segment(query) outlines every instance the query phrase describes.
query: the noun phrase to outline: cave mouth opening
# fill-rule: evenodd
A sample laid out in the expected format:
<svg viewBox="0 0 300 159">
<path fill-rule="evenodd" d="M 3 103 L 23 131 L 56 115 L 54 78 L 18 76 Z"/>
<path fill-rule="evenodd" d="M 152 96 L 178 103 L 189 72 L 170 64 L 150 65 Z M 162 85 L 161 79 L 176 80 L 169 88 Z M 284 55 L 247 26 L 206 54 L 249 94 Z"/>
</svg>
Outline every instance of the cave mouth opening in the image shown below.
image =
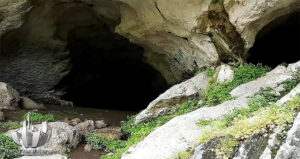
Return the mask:
<svg viewBox="0 0 300 159">
<path fill-rule="evenodd" d="M 274 20 L 262 29 L 257 35 L 256 40 L 253 46 L 249 51 L 250 56 L 248 57 L 247 62 L 255 64 L 261 63 L 274 68 L 280 64 L 285 63 L 290 63 L 297 62 L 300 58 L 300 12 L 296 12 L 291 14 L 280 17 Z"/>
<path fill-rule="evenodd" d="M 112 32 L 103 23 L 89 26 L 78 27 L 69 32 L 67 41 L 68 41 L 67 47 L 70 53 L 71 64 L 72 66 L 70 73 L 62 80 L 59 86 L 64 89 L 65 93 L 62 97 L 62 99 L 72 101 L 76 106 L 108 109 L 112 109 L 136 111 L 144 109 L 153 100 L 160 94 L 167 89 L 167 83 L 160 73 L 145 62 L 143 54 L 144 51 L 142 47 L 129 42 L 129 40 L 117 34 Z"/>
</svg>

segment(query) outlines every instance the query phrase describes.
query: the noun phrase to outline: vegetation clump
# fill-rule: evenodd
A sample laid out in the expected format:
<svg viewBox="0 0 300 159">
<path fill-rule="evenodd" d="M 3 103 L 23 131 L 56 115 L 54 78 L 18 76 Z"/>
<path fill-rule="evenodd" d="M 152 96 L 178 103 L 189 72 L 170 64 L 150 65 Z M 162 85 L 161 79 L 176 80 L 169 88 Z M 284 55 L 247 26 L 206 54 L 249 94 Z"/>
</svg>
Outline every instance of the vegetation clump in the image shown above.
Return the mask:
<svg viewBox="0 0 300 159">
<path fill-rule="evenodd" d="M 16 129 L 22 127 L 20 124 L 13 124 L 10 122 L 6 122 L 2 124 L 2 128 L 9 129 L 9 130 L 14 129 Z"/>
<path fill-rule="evenodd" d="M 204 96 L 200 99 L 203 101 L 203 105 L 210 106 L 219 104 L 225 101 L 233 99 L 233 98 L 230 94 L 231 91 L 238 86 L 245 83 L 249 82 L 265 75 L 270 69 L 269 67 L 263 66 L 261 65 L 245 64 L 234 69 L 234 74 L 233 81 L 231 82 L 219 83 L 212 77 L 209 82 L 209 85 Z"/>
<path fill-rule="evenodd" d="M 0 159 L 12 159 L 18 157 L 22 156 L 21 155 L 21 151 L 20 153 L 19 146 L 12 140 L 13 139 L 7 136 L 3 133 L 1 133 L 0 136 Z"/>
<path fill-rule="evenodd" d="M 30 112 L 30 120 L 33 122 L 46 122 L 44 121 L 50 122 L 55 120 L 53 115 L 51 114 L 43 114 L 36 112 Z M 27 118 L 28 113 L 27 113 L 23 116 L 23 120 L 26 120 Z"/>
</svg>

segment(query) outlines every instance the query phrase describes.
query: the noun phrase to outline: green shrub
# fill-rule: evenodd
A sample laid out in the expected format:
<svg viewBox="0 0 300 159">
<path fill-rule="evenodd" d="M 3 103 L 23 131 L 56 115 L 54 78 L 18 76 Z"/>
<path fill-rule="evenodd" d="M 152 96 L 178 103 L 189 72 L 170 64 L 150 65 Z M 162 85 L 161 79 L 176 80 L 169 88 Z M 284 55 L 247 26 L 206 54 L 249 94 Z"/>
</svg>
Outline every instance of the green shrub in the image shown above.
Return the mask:
<svg viewBox="0 0 300 159">
<path fill-rule="evenodd" d="M 285 89 L 285 92 L 287 92 L 291 90 L 296 87 L 299 82 L 298 80 L 294 79 L 288 79 L 290 80 L 286 80 L 283 84 L 283 88 Z"/>
<path fill-rule="evenodd" d="M 19 150 L 19 146 L 12 140 L 13 139 L 9 137 L 2 133 L 0 135 L 0 159 L 11 159 L 21 156 L 21 154 Z"/>
<path fill-rule="evenodd" d="M 98 150 L 105 149 L 105 150 L 110 152 L 114 152 L 119 149 L 124 148 L 126 146 L 124 141 L 118 140 L 107 139 L 99 136 L 95 134 L 87 134 L 85 136 L 87 143 L 91 145 L 93 149 Z"/>
<path fill-rule="evenodd" d="M 20 124 L 12 125 L 11 122 L 6 122 L 2 124 L 2 127 L 6 129 L 16 129 L 22 127 Z"/>
<path fill-rule="evenodd" d="M 30 115 L 30 120 L 33 122 L 42 122 L 46 121 L 49 122 L 54 121 L 54 116 L 51 114 L 43 114 L 35 112 L 31 112 Z M 26 120 L 27 118 L 28 113 L 27 113 L 23 116 L 23 120 Z"/>
<path fill-rule="evenodd" d="M 228 82 L 220 84 L 216 80 L 212 78 L 210 79 L 208 87 L 205 94 L 202 98 L 203 104 L 204 105 L 210 106 L 219 104 L 225 101 L 233 99 L 229 93 L 235 88 L 240 85 L 249 82 L 265 75 L 270 69 L 271 68 L 260 65 L 257 65 L 247 64 L 245 65 L 244 65 L 234 69 L 234 77 L 232 82 Z"/>
</svg>

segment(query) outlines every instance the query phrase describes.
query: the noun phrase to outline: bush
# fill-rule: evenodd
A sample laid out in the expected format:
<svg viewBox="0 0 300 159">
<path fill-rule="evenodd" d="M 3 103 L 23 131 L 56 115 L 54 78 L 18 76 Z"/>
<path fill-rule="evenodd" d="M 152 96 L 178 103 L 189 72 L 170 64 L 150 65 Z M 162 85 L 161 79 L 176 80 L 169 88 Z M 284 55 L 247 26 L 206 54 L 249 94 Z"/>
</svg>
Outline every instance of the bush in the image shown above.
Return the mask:
<svg viewBox="0 0 300 159">
<path fill-rule="evenodd" d="M 20 124 L 14 125 L 11 124 L 11 122 L 6 122 L 2 124 L 2 127 L 6 129 L 16 129 L 22 127 Z"/>
<path fill-rule="evenodd" d="M 43 122 L 48 121 L 46 122 L 54 121 L 54 116 L 51 114 L 43 114 L 35 112 L 31 112 L 30 115 L 30 120 L 33 122 Z M 26 120 L 27 118 L 28 113 L 27 113 L 23 116 L 23 120 Z"/>
<path fill-rule="evenodd" d="M 0 159 L 11 159 L 21 156 L 21 154 L 19 150 L 19 146 L 15 143 L 14 142 L 11 138 L 2 133 L 0 135 Z"/>
<path fill-rule="evenodd" d="M 233 99 L 229 93 L 235 88 L 240 85 L 249 82 L 265 75 L 270 69 L 269 67 L 265 67 L 261 65 L 246 64 L 247 65 L 241 66 L 239 67 L 234 69 L 234 77 L 232 82 L 222 83 L 223 84 L 218 83 L 215 79 L 211 78 L 210 82 L 209 80 L 209 85 L 204 96 L 202 98 L 204 106 L 205 105 L 210 106 L 219 104 L 225 101 Z"/>
</svg>

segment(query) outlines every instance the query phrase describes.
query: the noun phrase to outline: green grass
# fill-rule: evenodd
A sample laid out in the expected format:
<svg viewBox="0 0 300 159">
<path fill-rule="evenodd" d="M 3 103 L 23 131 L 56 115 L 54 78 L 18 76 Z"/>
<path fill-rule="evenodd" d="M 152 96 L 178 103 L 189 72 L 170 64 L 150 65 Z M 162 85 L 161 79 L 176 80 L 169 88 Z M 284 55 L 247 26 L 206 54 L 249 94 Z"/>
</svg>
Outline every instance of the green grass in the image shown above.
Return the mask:
<svg viewBox="0 0 300 159">
<path fill-rule="evenodd" d="M 43 122 L 45 121 L 50 122 L 55 120 L 53 115 L 51 114 L 43 114 L 35 112 L 31 112 L 30 115 L 30 120 L 33 122 Z M 23 116 L 23 120 L 26 120 L 27 118 L 28 113 L 27 113 Z"/>
<path fill-rule="evenodd" d="M 19 146 L 15 143 L 14 142 L 11 138 L 2 133 L 0 135 L 0 159 L 11 159 L 21 156 L 21 154 L 19 150 Z"/>
<path fill-rule="evenodd" d="M 238 67 L 234 69 L 234 77 L 232 82 L 228 82 L 220 84 L 212 77 L 209 82 L 209 85 L 204 96 L 200 98 L 203 102 L 203 106 L 204 105 L 208 106 L 217 105 L 225 101 L 233 99 L 229 93 L 235 88 L 240 85 L 249 82 L 265 75 L 270 69 L 271 68 L 260 65 L 245 64 L 245 65 Z"/>
<path fill-rule="evenodd" d="M 197 104 L 198 100 L 194 101 L 187 102 L 180 106 L 175 114 L 170 115 L 161 117 L 151 121 L 143 122 L 137 125 L 134 124 L 134 116 L 132 116 L 130 120 L 126 122 L 122 122 L 122 128 L 123 132 L 129 136 L 128 140 L 124 141 L 120 140 L 113 140 L 102 138 L 98 136 L 95 134 L 90 134 L 86 135 L 86 140 L 92 147 L 94 149 L 98 150 L 103 149 L 109 152 L 113 152 L 114 154 L 115 155 L 101 157 L 103 158 L 101 159 L 117 159 L 121 158 L 122 154 L 132 146 L 136 144 L 142 140 L 148 135 L 156 128 L 164 124 L 173 118 L 179 115 L 181 115 L 196 109 L 198 108 Z"/>
<path fill-rule="evenodd" d="M 2 128 L 9 129 L 9 130 L 14 129 L 20 128 L 23 127 L 19 124 L 14 125 L 13 126 L 11 122 L 6 122 L 2 124 Z"/>
</svg>

